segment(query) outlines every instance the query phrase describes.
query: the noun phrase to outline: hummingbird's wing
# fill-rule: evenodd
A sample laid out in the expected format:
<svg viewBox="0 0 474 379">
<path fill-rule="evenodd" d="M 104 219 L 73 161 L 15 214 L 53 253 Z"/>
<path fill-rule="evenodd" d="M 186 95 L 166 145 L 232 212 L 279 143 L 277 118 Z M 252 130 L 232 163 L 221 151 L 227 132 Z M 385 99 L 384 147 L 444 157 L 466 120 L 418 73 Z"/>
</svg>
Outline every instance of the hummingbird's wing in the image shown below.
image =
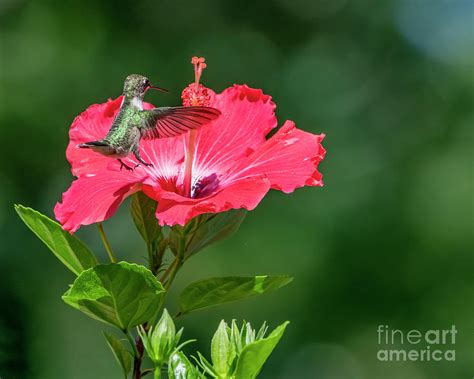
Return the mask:
<svg viewBox="0 0 474 379">
<path fill-rule="evenodd" d="M 172 137 L 185 133 L 190 130 L 198 128 L 216 119 L 220 116 L 221 112 L 215 108 L 202 106 L 181 106 L 179 107 L 161 107 L 143 111 L 145 115 L 145 121 L 141 127 L 142 138 L 148 139 Z"/>
</svg>

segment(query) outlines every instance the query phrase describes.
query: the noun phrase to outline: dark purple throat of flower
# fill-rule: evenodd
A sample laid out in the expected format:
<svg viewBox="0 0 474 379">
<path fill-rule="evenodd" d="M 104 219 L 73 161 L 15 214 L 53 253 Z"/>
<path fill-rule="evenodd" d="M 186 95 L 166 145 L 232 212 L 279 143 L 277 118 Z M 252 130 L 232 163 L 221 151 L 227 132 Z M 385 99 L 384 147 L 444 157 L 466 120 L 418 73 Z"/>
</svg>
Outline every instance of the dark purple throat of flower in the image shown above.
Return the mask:
<svg viewBox="0 0 474 379">
<path fill-rule="evenodd" d="M 184 191 L 184 183 L 180 184 L 179 176 L 175 176 L 170 178 L 160 178 L 156 179 L 161 189 L 166 191 L 175 193 L 186 198 L 197 199 L 201 199 L 211 195 L 219 190 L 219 186 L 220 182 L 218 175 L 216 173 L 212 173 L 212 174 L 199 178 L 193 183 L 191 187 L 190 194 L 186 195 Z"/>
<path fill-rule="evenodd" d="M 219 180 L 217 175 L 218 174 L 214 173 L 210 175 L 202 178 L 192 185 L 191 192 L 191 198 L 197 199 L 198 198 L 202 198 L 210 195 L 218 190 L 219 184 Z"/>
</svg>

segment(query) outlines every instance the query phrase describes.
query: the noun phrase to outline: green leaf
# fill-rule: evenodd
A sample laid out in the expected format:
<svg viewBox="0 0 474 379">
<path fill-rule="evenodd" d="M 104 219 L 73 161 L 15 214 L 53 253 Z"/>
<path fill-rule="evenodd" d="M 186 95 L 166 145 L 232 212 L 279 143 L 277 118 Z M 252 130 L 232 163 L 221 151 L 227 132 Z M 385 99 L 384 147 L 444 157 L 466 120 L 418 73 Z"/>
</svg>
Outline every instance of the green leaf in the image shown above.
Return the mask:
<svg viewBox="0 0 474 379">
<path fill-rule="evenodd" d="M 277 327 L 267 338 L 266 338 L 250 343 L 243 348 L 238 359 L 236 369 L 233 376 L 237 379 L 255 379 L 266 361 L 281 338 L 289 322 L 288 321 Z"/>
<path fill-rule="evenodd" d="M 292 281 L 292 277 L 285 275 L 279 276 L 233 277 L 235 276 L 206 279 L 192 283 L 183 290 L 179 297 L 180 312 L 184 314 L 194 310 L 217 305 L 223 303 L 234 301 L 251 297 L 285 286 Z"/>
<path fill-rule="evenodd" d="M 30 229 L 53 253 L 64 265 L 78 276 L 83 271 L 92 267 L 96 266 L 98 262 L 95 256 L 82 241 L 75 236 L 64 230 L 61 225 L 42 214 L 30 208 L 19 205 L 15 205 L 15 209 L 22 220 Z"/>
<path fill-rule="evenodd" d="M 157 204 L 155 201 L 147 196 L 142 192 L 137 192 L 132 196 L 131 213 L 133 220 L 138 230 L 148 245 L 152 243 L 161 235 L 161 228 L 155 215 Z"/>
<path fill-rule="evenodd" d="M 63 296 L 63 301 L 91 317 L 112 325 L 116 326 L 125 331 L 135 326 L 151 320 L 157 312 L 164 289 L 161 284 L 149 270 L 142 266 L 125 262 L 97 265 L 81 273 L 76 279 L 72 286 Z"/>
<path fill-rule="evenodd" d="M 247 213 L 247 211 L 243 209 L 238 209 L 216 214 L 212 216 L 204 216 L 209 218 L 205 222 L 201 223 L 194 233 L 187 246 L 186 255 L 191 256 L 204 248 L 216 242 L 232 235 L 237 232 Z"/>
<path fill-rule="evenodd" d="M 132 356 L 130 352 L 126 349 L 122 342 L 113 335 L 103 332 L 105 338 L 106 338 L 107 342 L 115 357 L 122 369 L 124 374 L 124 378 L 126 379 L 131 369 L 132 363 Z"/>
</svg>

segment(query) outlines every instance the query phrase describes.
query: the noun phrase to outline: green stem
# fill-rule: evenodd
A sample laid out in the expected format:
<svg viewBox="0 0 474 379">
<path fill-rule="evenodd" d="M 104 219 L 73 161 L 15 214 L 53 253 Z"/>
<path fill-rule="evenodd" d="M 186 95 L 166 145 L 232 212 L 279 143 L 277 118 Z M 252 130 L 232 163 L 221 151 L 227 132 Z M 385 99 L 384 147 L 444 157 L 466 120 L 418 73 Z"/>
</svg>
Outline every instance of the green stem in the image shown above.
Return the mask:
<svg viewBox="0 0 474 379">
<path fill-rule="evenodd" d="M 169 275 L 175 268 L 174 266 L 175 266 L 177 262 L 176 259 L 174 259 L 165 271 L 159 280 L 160 280 L 161 283 L 164 283 L 168 277 Z"/>
<path fill-rule="evenodd" d="M 100 235 L 106 251 L 107 251 L 109 257 L 111 262 L 114 263 L 117 261 L 113 252 L 110 244 L 104 230 L 102 222 L 97 224 L 99 232 Z"/>
<path fill-rule="evenodd" d="M 128 341 L 132 348 L 134 355 L 135 358 L 139 356 L 139 353 L 138 353 L 134 338 L 133 337 L 130 333 L 129 331 L 123 331 L 123 332 L 127 338 Z"/>
<path fill-rule="evenodd" d="M 154 274 L 155 268 L 155 260 L 154 258 L 155 252 L 152 245 L 153 244 L 147 243 L 148 260 L 149 264 L 149 268 Z"/>
<path fill-rule="evenodd" d="M 167 282 L 167 278 L 171 275 L 170 274 L 176 270 L 176 267 L 178 263 L 178 260 L 175 258 L 171 263 L 162 276 L 160 280 L 162 283 L 166 283 Z"/>
<path fill-rule="evenodd" d="M 139 336 L 136 341 L 136 347 L 137 355 L 134 360 L 133 365 L 133 371 L 132 375 L 133 379 L 141 379 L 142 377 L 141 366 L 143 358 L 144 352 L 144 347 L 142 339 Z"/>
<path fill-rule="evenodd" d="M 156 367 L 154 370 L 154 379 L 161 379 L 161 367 Z"/>
<path fill-rule="evenodd" d="M 161 310 L 163 306 L 165 299 L 167 293 L 171 285 L 175 278 L 177 273 L 183 264 L 184 263 L 184 259 L 186 244 L 186 238 L 184 234 L 180 236 L 180 241 L 177 253 L 174 260 L 163 275 L 160 280 L 163 284 L 166 291 L 161 298 L 158 307 L 157 306 L 158 311 L 151 322 L 151 324 L 155 324 L 157 318 L 159 314 L 159 310 Z M 167 277 L 168 279 L 164 282 Z"/>
<path fill-rule="evenodd" d="M 177 254 L 170 268 L 169 278 L 167 279 L 165 284 L 164 286 L 166 290 L 168 290 L 174 280 L 177 273 L 181 267 L 184 261 L 186 238 L 183 234 L 180 238 L 179 248 L 178 249 Z"/>
</svg>

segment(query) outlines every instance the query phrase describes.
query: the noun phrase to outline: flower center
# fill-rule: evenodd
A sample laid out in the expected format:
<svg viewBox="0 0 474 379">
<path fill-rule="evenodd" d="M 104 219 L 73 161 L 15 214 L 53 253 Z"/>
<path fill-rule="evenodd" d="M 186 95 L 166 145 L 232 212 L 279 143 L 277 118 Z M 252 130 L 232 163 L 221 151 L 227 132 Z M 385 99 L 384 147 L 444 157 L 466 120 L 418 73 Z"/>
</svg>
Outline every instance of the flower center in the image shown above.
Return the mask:
<svg viewBox="0 0 474 379">
<path fill-rule="evenodd" d="M 206 67 L 205 58 L 193 56 L 191 63 L 194 65 L 195 82 L 187 86 L 182 92 L 181 98 L 184 106 L 209 106 L 211 99 L 211 95 L 208 89 L 199 83 L 203 71 Z M 189 133 L 189 137 L 185 139 L 185 164 L 183 186 L 183 196 L 190 197 L 196 197 L 194 187 L 192 189 L 192 172 L 196 149 L 195 143 L 196 139 L 196 131 L 192 129 Z"/>
<path fill-rule="evenodd" d="M 195 183 L 194 183 L 191 189 L 191 198 L 202 198 L 207 196 L 211 194 L 218 188 L 219 184 L 219 180 L 216 173 L 214 173 L 206 177 L 202 177 Z"/>
</svg>

